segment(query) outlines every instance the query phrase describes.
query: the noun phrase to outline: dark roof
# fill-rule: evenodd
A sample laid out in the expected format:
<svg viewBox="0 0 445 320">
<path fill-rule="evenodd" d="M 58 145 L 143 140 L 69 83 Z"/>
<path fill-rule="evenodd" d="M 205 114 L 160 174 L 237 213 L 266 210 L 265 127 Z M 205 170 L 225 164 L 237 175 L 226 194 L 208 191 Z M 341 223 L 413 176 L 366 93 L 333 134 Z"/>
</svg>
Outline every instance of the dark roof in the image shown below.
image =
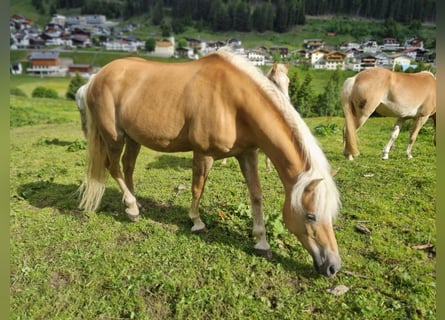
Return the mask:
<svg viewBox="0 0 445 320">
<path fill-rule="evenodd" d="M 59 55 L 59 53 L 58 52 L 50 51 L 41 51 L 37 52 L 32 52 L 29 56 L 29 60 L 53 60 L 58 59 Z"/>
</svg>

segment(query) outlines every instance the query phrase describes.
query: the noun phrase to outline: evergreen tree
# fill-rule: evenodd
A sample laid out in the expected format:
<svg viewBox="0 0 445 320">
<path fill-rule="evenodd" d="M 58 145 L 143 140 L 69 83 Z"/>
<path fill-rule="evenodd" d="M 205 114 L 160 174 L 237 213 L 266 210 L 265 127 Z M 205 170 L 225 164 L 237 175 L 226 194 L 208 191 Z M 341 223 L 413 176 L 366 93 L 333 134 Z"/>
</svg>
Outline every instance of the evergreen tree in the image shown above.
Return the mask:
<svg viewBox="0 0 445 320">
<path fill-rule="evenodd" d="M 260 6 L 256 6 L 254 10 L 252 15 L 252 19 L 253 27 L 256 31 L 263 32 L 267 30 L 266 26 L 264 5 L 258 5 Z"/>
<path fill-rule="evenodd" d="M 276 12 L 274 22 L 274 31 L 282 33 L 287 31 L 288 27 L 288 8 L 287 4 L 285 0 L 278 0 Z"/>
<path fill-rule="evenodd" d="M 81 77 L 79 73 L 76 73 L 75 77 L 71 80 L 69 84 L 68 89 L 65 95 L 67 99 L 74 100 L 75 100 L 75 96 L 77 91 L 81 86 L 87 82 L 83 77 Z"/>
<path fill-rule="evenodd" d="M 312 76 L 310 72 L 307 72 L 302 84 L 301 85 L 298 90 L 297 97 L 296 105 L 295 107 L 302 117 L 310 117 L 314 115 L 313 110 L 314 105 L 315 101 L 315 95 L 313 91 L 312 84 Z"/>
<path fill-rule="evenodd" d="M 296 68 L 291 68 L 288 73 L 289 81 L 289 86 L 288 91 L 291 102 L 297 110 L 298 106 L 297 104 L 298 102 L 298 98 L 297 100 L 298 94 L 298 90 L 300 85 L 297 70 Z"/>
<path fill-rule="evenodd" d="M 341 71 L 337 69 L 332 75 L 327 84 L 322 94 L 320 94 L 317 100 L 317 104 L 314 108 L 314 113 L 319 116 L 342 116 L 342 110 L 340 98 L 340 73 Z"/>
<path fill-rule="evenodd" d="M 161 0 L 157 0 L 156 3 L 153 8 L 151 15 L 152 23 L 155 25 L 160 25 L 163 19 L 163 1 Z"/>
</svg>

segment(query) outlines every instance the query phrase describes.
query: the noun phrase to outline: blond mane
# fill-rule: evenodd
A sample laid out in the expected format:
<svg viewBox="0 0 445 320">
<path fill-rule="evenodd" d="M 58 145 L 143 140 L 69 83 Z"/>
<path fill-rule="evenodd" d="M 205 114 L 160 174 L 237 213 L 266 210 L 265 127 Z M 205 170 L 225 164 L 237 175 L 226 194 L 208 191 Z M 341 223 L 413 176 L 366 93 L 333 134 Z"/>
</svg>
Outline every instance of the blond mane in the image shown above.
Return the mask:
<svg viewBox="0 0 445 320">
<path fill-rule="evenodd" d="M 323 179 L 317 188 L 314 201 L 315 209 L 321 220 L 334 218 L 338 211 L 340 205 L 339 194 L 331 174 L 331 168 L 318 142 L 315 138 L 307 125 L 285 95 L 270 81 L 264 75 L 260 69 L 255 66 L 245 57 L 237 54 L 227 47 L 223 47 L 214 53 L 222 57 L 229 62 L 252 78 L 269 96 L 278 110 L 282 113 L 283 117 L 290 127 L 303 153 L 303 157 L 308 165 L 309 169 L 301 174 L 292 192 L 292 205 L 298 209 L 298 212 L 302 212 L 301 196 L 306 186 L 314 179 Z"/>
</svg>

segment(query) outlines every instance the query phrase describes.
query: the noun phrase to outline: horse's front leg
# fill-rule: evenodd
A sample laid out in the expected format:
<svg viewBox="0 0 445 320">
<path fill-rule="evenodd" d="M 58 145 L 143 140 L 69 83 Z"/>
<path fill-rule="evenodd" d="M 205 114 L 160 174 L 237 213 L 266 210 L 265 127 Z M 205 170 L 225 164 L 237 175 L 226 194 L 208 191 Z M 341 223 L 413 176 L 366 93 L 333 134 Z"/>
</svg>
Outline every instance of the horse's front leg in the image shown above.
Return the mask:
<svg viewBox="0 0 445 320">
<path fill-rule="evenodd" d="M 214 160 L 212 157 L 206 156 L 195 152 L 193 156 L 193 165 L 192 169 L 193 173 L 192 182 L 192 202 L 191 207 L 189 212 L 189 216 L 193 223 L 192 232 L 201 232 L 206 230 L 206 226 L 202 221 L 200 217 L 199 210 L 199 204 L 209 172 L 213 164 Z"/>
<path fill-rule="evenodd" d="M 401 127 L 403 124 L 405 120 L 401 118 L 397 118 L 392 131 L 389 139 L 387 143 L 382 152 L 382 159 L 385 160 L 389 159 L 389 153 L 395 140 L 396 140 L 399 134 Z"/>
<path fill-rule="evenodd" d="M 244 176 L 249 191 L 251 203 L 253 220 L 253 235 L 257 241 L 254 247 L 257 253 L 258 254 L 267 258 L 271 258 L 272 254 L 269 243 L 267 242 L 265 225 L 263 216 L 262 199 L 262 192 L 258 175 L 258 150 L 251 150 L 237 156 L 243 176 Z"/>
</svg>

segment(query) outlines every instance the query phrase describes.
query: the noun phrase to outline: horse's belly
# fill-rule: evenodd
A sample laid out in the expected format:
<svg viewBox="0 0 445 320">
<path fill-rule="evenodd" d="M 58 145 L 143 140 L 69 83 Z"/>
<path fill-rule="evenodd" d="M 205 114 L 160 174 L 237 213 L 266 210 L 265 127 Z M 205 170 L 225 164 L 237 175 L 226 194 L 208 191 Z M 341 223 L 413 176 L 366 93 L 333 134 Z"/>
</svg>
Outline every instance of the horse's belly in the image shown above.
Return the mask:
<svg viewBox="0 0 445 320">
<path fill-rule="evenodd" d="M 415 117 L 417 113 L 418 108 L 417 107 L 407 106 L 402 106 L 398 104 L 388 101 L 384 102 L 386 103 L 382 103 L 377 107 L 376 112 L 381 115 L 384 116 L 388 117 L 405 118 Z"/>
</svg>

